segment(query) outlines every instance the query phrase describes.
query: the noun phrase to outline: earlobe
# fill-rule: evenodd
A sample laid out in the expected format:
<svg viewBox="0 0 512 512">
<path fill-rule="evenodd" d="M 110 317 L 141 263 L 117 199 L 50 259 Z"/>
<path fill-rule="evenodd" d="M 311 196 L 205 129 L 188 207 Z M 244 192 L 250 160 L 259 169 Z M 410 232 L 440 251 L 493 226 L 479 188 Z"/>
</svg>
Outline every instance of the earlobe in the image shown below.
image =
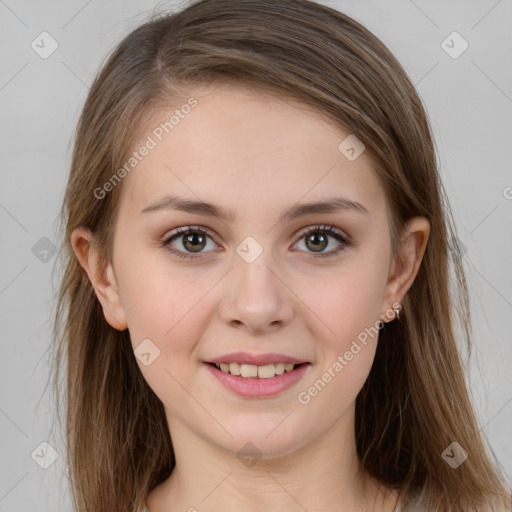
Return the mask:
<svg viewBox="0 0 512 512">
<path fill-rule="evenodd" d="M 111 263 L 105 263 L 95 242 L 94 237 L 89 229 L 83 227 L 79 227 L 74 229 L 71 235 L 71 243 L 75 254 L 80 264 L 87 274 L 95 290 L 96 295 L 102 306 L 105 318 L 112 327 L 118 330 L 125 330 L 127 326 L 126 314 L 122 304 L 116 278 Z"/>
<path fill-rule="evenodd" d="M 386 287 L 385 299 L 384 303 L 387 308 L 391 308 L 394 303 L 401 303 L 403 297 L 412 285 L 416 277 L 426 249 L 430 233 L 430 222 L 424 217 L 413 217 L 408 221 L 405 233 L 401 239 L 401 256 L 397 256 L 392 263 L 392 269 Z"/>
</svg>

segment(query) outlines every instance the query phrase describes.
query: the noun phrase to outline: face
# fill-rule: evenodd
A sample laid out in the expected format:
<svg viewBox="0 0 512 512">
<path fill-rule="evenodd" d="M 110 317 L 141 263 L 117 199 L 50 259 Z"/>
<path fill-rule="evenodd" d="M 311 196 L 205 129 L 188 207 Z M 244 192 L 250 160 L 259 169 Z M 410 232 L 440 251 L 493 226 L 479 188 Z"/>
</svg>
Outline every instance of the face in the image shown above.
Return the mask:
<svg viewBox="0 0 512 512">
<path fill-rule="evenodd" d="M 249 440 L 269 457 L 287 454 L 319 438 L 353 408 L 355 400 L 371 369 L 378 337 L 374 331 L 382 314 L 387 314 L 400 291 L 391 274 L 394 268 L 384 192 L 365 152 L 351 162 L 338 146 L 349 135 L 305 107 L 238 87 L 218 85 L 194 94 L 197 105 L 184 109 L 169 134 L 160 128 L 173 112 L 159 112 L 134 148 L 139 148 L 151 138 L 155 144 L 124 179 L 114 238 L 112 266 L 117 298 L 109 306 L 118 323 L 128 328 L 136 354 L 145 353 L 138 363 L 145 378 L 165 406 L 171 430 L 183 427 L 209 442 L 235 452 Z M 292 358 L 302 364 L 290 372 L 270 378 L 228 376 L 208 363 L 222 359 L 238 363 L 270 354 L 259 366 Z M 218 209 L 177 209 L 168 197 L 212 204 Z M 332 209 L 296 209 L 307 203 L 323 203 L 336 198 L 343 207 Z M 260 371 L 280 371 L 280 364 Z"/>
</svg>

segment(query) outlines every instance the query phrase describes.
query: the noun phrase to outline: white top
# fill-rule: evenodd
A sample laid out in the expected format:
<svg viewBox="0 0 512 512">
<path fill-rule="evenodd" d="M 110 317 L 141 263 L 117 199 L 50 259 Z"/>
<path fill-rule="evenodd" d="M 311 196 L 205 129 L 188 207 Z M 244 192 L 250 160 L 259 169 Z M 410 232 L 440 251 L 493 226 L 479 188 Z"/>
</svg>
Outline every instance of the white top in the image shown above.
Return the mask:
<svg viewBox="0 0 512 512">
<path fill-rule="evenodd" d="M 401 508 L 400 504 L 398 504 L 394 511 L 395 512 L 401 512 Z M 142 512 L 148 512 L 147 508 L 144 508 Z M 503 512 L 509 512 L 504 509 L 503 508 Z"/>
<path fill-rule="evenodd" d="M 400 504 L 398 504 L 396 510 L 395 508 L 394 512 L 401 512 L 401 509 Z M 148 512 L 147 508 L 144 508 L 142 512 Z"/>
<path fill-rule="evenodd" d="M 400 504 L 398 504 L 394 511 L 395 512 L 401 512 L 401 508 Z M 147 508 L 144 508 L 142 512 L 148 512 Z"/>
</svg>

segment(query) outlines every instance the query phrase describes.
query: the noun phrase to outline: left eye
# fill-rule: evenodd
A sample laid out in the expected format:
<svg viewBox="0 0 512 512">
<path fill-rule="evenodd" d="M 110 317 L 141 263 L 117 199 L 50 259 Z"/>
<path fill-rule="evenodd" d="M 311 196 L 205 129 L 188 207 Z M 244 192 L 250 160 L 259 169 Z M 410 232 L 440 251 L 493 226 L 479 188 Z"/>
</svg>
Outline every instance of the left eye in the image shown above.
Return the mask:
<svg viewBox="0 0 512 512">
<path fill-rule="evenodd" d="M 350 245 L 348 238 L 335 228 L 332 226 L 312 226 L 302 233 L 300 240 L 305 239 L 305 246 L 310 249 L 312 249 L 316 256 L 323 257 L 327 257 L 336 255 L 346 247 Z M 329 238 L 333 238 L 338 242 L 338 246 L 327 252 L 323 252 L 326 247 L 329 246 Z"/>
<path fill-rule="evenodd" d="M 193 226 L 185 226 L 187 227 L 178 228 L 162 241 L 161 245 L 166 247 L 174 254 L 180 257 L 192 259 L 198 257 L 193 253 L 209 252 L 211 251 L 202 251 L 207 245 L 208 237 L 212 242 L 214 251 L 217 245 L 212 238 L 214 234 L 206 228 Z M 299 242 L 305 239 L 305 247 L 311 251 L 316 257 L 326 257 L 335 255 L 351 244 L 347 237 L 341 232 L 332 226 L 313 226 L 304 231 L 300 235 Z M 338 246 L 327 252 L 323 251 L 330 245 L 329 238 L 333 238 L 338 242 Z M 179 240 L 181 247 L 177 248 L 172 245 L 175 240 Z"/>
</svg>

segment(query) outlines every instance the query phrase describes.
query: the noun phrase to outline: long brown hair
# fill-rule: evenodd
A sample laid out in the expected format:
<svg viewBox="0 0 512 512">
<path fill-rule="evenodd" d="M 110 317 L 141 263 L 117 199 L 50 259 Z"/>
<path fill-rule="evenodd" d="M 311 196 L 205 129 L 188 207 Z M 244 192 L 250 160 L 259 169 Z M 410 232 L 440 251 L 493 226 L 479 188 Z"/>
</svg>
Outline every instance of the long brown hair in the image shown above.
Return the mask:
<svg viewBox="0 0 512 512">
<path fill-rule="evenodd" d="M 398 254 L 400 235 L 409 217 L 425 216 L 431 225 L 430 237 L 416 279 L 404 298 L 401 320 L 386 324 L 380 333 L 373 367 L 356 401 L 356 443 L 363 470 L 389 488 L 401 490 L 402 510 L 457 511 L 495 510 L 508 501 L 505 481 L 479 428 L 472 408 L 459 349 L 471 347 L 471 326 L 467 284 L 453 220 L 439 174 L 433 138 L 422 102 L 402 67 L 380 40 L 353 19 L 328 7 L 306 0 L 199 0 L 176 12 L 158 15 L 129 34 L 112 53 L 92 85 L 78 125 L 70 173 L 61 214 L 63 272 L 55 315 L 55 391 L 59 405 L 58 375 L 67 363 L 65 383 L 67 458 L 75 507 L 78 512 L 139 511 L 150 491 L 169 476 L 176 461 L 162 404 L 140 373 L 127 332 L 113 329 L 106 321 L 90 281 L 74 255 L 70 240 L 72 229 L 83 225 L 92 231 L 106 262 L 110 260 L 112 235 L 122 181 L 100 201 L 93 192 L 104 185 L 122 165 L 141 128 L 155 109 L 184 99 L 187 85 L 229 80 L 304 102 L 362 141 L 386 192 L 393 249 Z M 457 442 L 470 455 L 456 470 L 446 463 L 441 454 L 453 442 Z"/>
</svg>

